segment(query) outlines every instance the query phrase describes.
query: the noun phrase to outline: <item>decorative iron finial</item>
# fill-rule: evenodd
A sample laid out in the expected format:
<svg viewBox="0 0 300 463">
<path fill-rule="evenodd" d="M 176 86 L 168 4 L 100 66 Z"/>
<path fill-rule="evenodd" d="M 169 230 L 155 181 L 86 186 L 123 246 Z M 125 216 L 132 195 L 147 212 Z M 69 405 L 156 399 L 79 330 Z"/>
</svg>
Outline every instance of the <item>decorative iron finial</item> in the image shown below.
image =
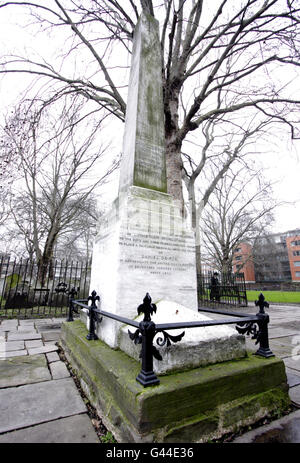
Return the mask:
<svg viewBox="0 0 300 463">
<path fill-rule="evenodd" d="M 96 306 L 96 301 L 100 301 L 100 299 L 99 294 L 98 296 L 95 290 L 93 290 L 91 294 L 88 298 L 88 301 L 91 300 L 92 304 L 90 305 L 95 306 Z"/>
<path fill-rule="evenodd" d="M 269 307 L 269 303 L 265 301 L 265 298 L 263 294 L 261 292 L 257 301 L 255 301 L 255 305 L 259 307 L 260 311 L 259 313 L 265 314 L 264 308 L 268 308 Z"/>
<path fill-rule="evenodd" d="M 77 291 L 74 286 L 73 288 L 72 286 L 71 290 L 69 290 L 68 294 L 70 298 L 74 299 L 75 297 L 76 294 L 77 296 Z"/>
<path fill-rule="evenodd" d="M 156 313 L 157 309 L 156 305 L 151 303 L 152 300 L 148 292 L 146 295 L 143 300 L 143 304 L 139 305 L 137 309 L 138 315 L 139 315 L 142 313 L 144 313 L 144 317 L 143 321 L 151 321 L 151 315 L 154 313 Z"/>
</svg>

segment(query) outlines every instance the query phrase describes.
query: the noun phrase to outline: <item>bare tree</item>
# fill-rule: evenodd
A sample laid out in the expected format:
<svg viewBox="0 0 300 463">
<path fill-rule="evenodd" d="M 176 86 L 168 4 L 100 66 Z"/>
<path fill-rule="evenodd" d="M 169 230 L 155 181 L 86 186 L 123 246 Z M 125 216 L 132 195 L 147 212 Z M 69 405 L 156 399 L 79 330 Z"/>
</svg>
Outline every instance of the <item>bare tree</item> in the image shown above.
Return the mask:
<svg viewBox="0 0 300 463">
<path fill-rule="evenodd" d="M 16 193 L 11 205 L 11 212 L 15 224 L 24 238 L 27 249 L 29 255 L 34 255 L 41 269 L 39 277 L 43 283 L 46 272 L 51 264 L 55 245 L 59 237 L 78 229 L 78 220 L 82 229 L 84 225 L 84 213 L 88 214 L 91 195 L 95 189 L 106 181 L 109 175 L 117 167 L 117 162 L 111 162 L 99 172 L 99 162 L 103 162 L 105 149 L 100 143 L 99 135 L 101 128 L 101 121 L 93 122 L 90 113 L 84 112 L 84 106 L 76 104 L 76 99 L 71 106 L 59 107 L 54 115 L 49 112 L 42 115 L 30 105 L 29 109 L 22 107 L 16 111 L 14 128 L 18 126 L 18 130 L 10 129 L 11 125 L 6 124 L 6 133 L 12 140 L 18 153 L 23 179 L 16 187 Z M 92 172 L 98 167 L 97 176 Z"/>
<path fill-rule="evenodd" d="M 218 185 L 226 177 L 227 173 L 235 164 L 247 166 L 250 161 L 254 148 L 258 151 L 257 142 L 257 138 L 263 138 L 267 128 L 272 124 L 272 119 L 268 118 L 255 118 L 244 121 L 245 125 L 241 125 L 241 121 L 237 121 L 233 124 L 223 124 L 224 115 L 219 119 L 212 119 L 206 122 L 202 128 L 203 142 L 199 145 L 194 142 L 193 149 L 193 157 L 183 152 L 183 178 L 187 187 L 189 210 L 191 217 L 192 226 L 195 232 L 196 242 L 196 263 L 198 279 L 198 284 L 201 284 L 202 263 L 201 250 L 201 238 L 200 234 L 201 224 L 205 208 Z"/>
<path fill-rule="evenodd" d="M 232 261 L 233 253 L 238 244 L 243 241 L 254 241 L 260 235 L 265 233 L 266 229 L 271 225 L 273 219 L 272 212 L 278 204 L 272 199 L 272 189 L 270 183 L 264 181 L 263 177 L 261 172 L 252 172 L 248 169 L 244 167 L 234 172 L 228 172 L 226 176 L 222 178 L 212 194 L 203 215 L 202 226 L 202 243 L 208 261 L 213 262 L 222 273 L 232 273 Z"/>
<path fill-rule="evenodd" d="M 300 100 L 292 96 L 295 89 L 299 58 L 300 5 L 298 0 L 217 0 L 211 3 L 200 0 L 166 0 L 162 2 L 147 0 L 127 0 L 121 3 L 113 0 L 53 0 L 47 3 L 19 1 L 8 1 L 1 4 L 0 9 L 12 7 L 27 8 L 36 21 L 31 27 L 34 32 L 38 25 L 43 33 L 59 31 L 60 37 L 64 37 L 64 53 L 53 62 L 31 56 L 7 56 L 1 60 L 0 73 L 26 73 L 44 80 L 49 92 L 44 98 L 44 106 L 66 94 L 75 93 L 96 102 L 99 108 L 123 121 L 126 110 L 124 86 L 126 82 L 121 67 L 127 65 L 135 25 L 142 10 L 158 19 L 161 27 L 162 71 L 163 78 L 168 191 L 176 199 L 183 200 L 182 183 L 182 151 L 186 151 L 183 144 L 209 121 L 220 120 L 225 116 L 224 123 L 232 121 L 234 116 L 246 119 L 256 114 L 275 120 L 291 131 L 291 139 L 298 138 L 299 108 Z M 89 59 L 89 66 L 78 64 Z M 68 63 L 72 64 L 74 71 L 70 73 Z"/>
</svg>

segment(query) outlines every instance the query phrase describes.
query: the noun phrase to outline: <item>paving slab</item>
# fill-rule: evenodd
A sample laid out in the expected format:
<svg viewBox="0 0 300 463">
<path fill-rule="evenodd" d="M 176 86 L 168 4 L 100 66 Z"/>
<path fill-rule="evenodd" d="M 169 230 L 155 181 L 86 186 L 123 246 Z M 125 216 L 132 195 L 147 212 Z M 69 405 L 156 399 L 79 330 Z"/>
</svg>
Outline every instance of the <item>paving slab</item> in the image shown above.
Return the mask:
<svg viewBox="0 0 300 463">
<path fill-rule="evenodd" d="M 4 360 L 14 357 L 22 356 L 26 356 L 28 355 L 28 351 L 25 349 L 23 350 L 14 351 L 6 352 L 0 352 L 0 359 L 1 361 Z"/>
<path fill-rule="evenodd" d="M 35 319 L 20 319 L 19 321 L 19 325 L 30 325 L 35 323 Z"/>
<path fill-rule="evenodd" d="M 0 352 L 11 351 L 21 350 L 25 348 L 24 341 L 11 341 L 7 342 L 1 342 L 0 345 Z"/>
<path fill-rule="evenodd" d="M 292 401 L 300 406 L 300 385 L 298 386 L 297 386 L 290 388 L 289 393 L 290 397 Z"/>
<path fill-rule="evenodd" d="M 289 346 L 283 345 L 274 341 L 270 341 L 270 343 L 269 343 L 271 351 L 278 357 L 283 359 L 283 358 L 292 356 L 291 355 L 291 347 Z"/>
<path fill-rule="evenodd" d="M 41 333 L 45 332 L 60 331 L 61 327 L 61 323 L 54 322 L 50 324 L 43 324 L 39 326 L 38 327 L 38 331 Z"/>
<path fill-rule="evenodd" d="M 51 376 L 47 364 L 45 356 L 41 354 L 39 355 L 13 358 L 0 362 L 0 388 L 14 387 L 16 386 L 44 381 L 51 380 Z M 10 398 L 10 403 L 13 399 L 13 393 Z"/>
<path fill-rule="evenodd" d="M 297 336 L 293 335 L 289 336 L 282 336 L 278 337 L 275 339 L 271 339 L 270 342 L 271 343 L 279 344 L 284 346 L 288 346 L 292 349 L 297 341 Z M 300 336 L 299 337 L 300 339 Z"/>
<path fill-rule="evenodd" d="M 285 362 L 286 367 L 299 371 L 300 371 L 300 355 L 296 355 L 284 359 L 284 364 Z"/>
<path fill-rule="evenodd" d="M 290 387 L 300 385 L 300 372 L 298 372 L 295 370 L 286 367 L 286 373 L 289 386 Z"/>
<path fill-rule="evenodd" d="M 283 337 L 290 336 L 298 335 L 299 334 L 299 330 L 279 327 L 275 326 L 277 327 L 270 327 L 268 331 L 269 331 L 269 339 L 279 339 Z"/>
<path fill-rule="evenodd" d="M 269 424 L 253 430 L 235 439 L 232 443 L 300 443 L 300 409 L 294 412 Z"/>
<path fill-rule="evenodd" d="M 42 339 L 47 342 L 50 341 L 58 341 L 60 337 L 60 330 L 56 330 L 58 331 L 50 331 L 42 332 Z"/>
<path fill-rule="evenodd" d="M 29 333 L 36 332 L 36 330 L 33 324 L 29 324 L 27 325 L 19 325 L 17 328 L 17 332 L 20 333 Z"/>
<path fill-rule="evenodd" d="M 86 413 L 87 409 L 81 398 L 72 378 L 53 380 L 11 388 L 0 390 L 0 414 L 1 418 L 0 427 L 0 433 L 2 433 L 66 417 L 82 413 Z M 12 397 L 13 399 L 13 408 L 12 405 Z"/>
<path fill-rule="evenodd" d="M 40 339 L 42 338 L 41 334 L 36 332 L 37 331 L 33 331 L 28 333 L 9 332 L 8 335 L 7 339 L 11 341 L 14 340 L 29 340 Z"/>
<path fill-rule="evenodd" d="M 52 319 L 38 319 L 36 320 L 35 321 L 35 325 L 37 326 L 47 324 L 52 322 Z"/>
<path fill-rule="evenodd" d="M 16 320 L 4 320 L 0 325 L 2 329 L 7 330 L 11 330 L 16 329 L 18 325 L 18 321 Z"/>
<path fill-rule="evenodd" d="M 66 366 L 62 361 L 57 361 L 49 364 L 50 369 L 53 379 L 59 379 L 63 378 L 70 377 L 70 375 L 69 371 Z"/>
<path fill-rule="evenodd" d="M 60 360 L 60 358 L 57 352 L 49 352 L 51 353 L 46 353 L 46 357 L 48 361 L 48 363 L 50 363 L 55 362 Z"/>
<path fill-rule="evenodd" d="M 58 348 L 55 344 L 51 343 L 48 344 L 44 346 L 34 348 L 30 348 L 28 349 L 28 353 L 29 355 L 33 355 L 37 354 L 50 352 L 59 350 L 58 349 Z"/>
<path fill-rule="evenodd" d="M 99 439 L 93 427 L 89 418 L 86 414 L 82 414 L 49 422 L 0 435 L 0 443 L 99 443 Z"/>
<path fill-rule="evenodd" d="M 43 346 L 43 341 L 41 340 L 28 340 L 30 341 L 25 341 L 25 346 L 27 349 L 41 347 Z"/>
</svg>

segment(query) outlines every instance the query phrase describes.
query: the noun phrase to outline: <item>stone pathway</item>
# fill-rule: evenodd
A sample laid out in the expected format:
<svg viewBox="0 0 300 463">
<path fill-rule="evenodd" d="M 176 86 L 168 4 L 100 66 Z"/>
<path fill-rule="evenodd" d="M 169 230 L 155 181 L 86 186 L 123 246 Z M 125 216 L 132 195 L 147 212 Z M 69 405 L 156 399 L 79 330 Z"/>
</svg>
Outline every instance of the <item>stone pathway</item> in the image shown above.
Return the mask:
<svg viewBox="0 0 300 463">
<path fill-rule="evenodd" d="M 300 409 L 300 306 L 293 305 L 285 306 L 274 304 L 269 307 L 266 311 L 270 317 L 269 332 L 269 342 L 270 348 L 275 355 L 283 360 L 285 364 L 290 397 L 294 405 Z M 240 437 L 236 438 L 233 442 L 283 442 L 300 443 L 300 410 L 269 424 L 247 433 Z M 249 307 L 241 309 L 229 309 L 233 312 L 244 312 L 254 314 L 258 313 L 258 308 L 253 304 L 250 303 Z M 248 351 L 256 351 L 258 347 L 250 337 L 246 337 L 246 343 Z M 218 314 L 208 315 L 216 319 L 224 318 L 224 316 Z"/>
<path fill-rule="evenodd" d="M 66 319 L 42 319 L 38 320 L 3 320 L 0 324 L 0 443 L 97 443 L 99 440 L 87 413 L 87 409 L 64 363 L 60 360 L 56 343 L 59 339 L 61 323 Z M 295 405 L 300 408 L 300 306 L 285 306 L 273 305 L 267 311 L 270 316 L 269 334 L 271 350 L 284 361 L 288 380 L 290 397 Z M 249 432 L 237 438 L 232 442 L 300 442 L 300 410 L 280 419 Z M 251 304 L 248 308 L 235 310 L 250 313 L 257 313 L 257 308 Z M 246 337 L 248 350 L 256 350 L 255 341 Z M 224 316 L 215 314 L 211 318 L 224 318 Z"/>
<path fill-rule="evenodd" d="M 100 443 L 88 415 L 86 406 L 82 399 L 66 366 L 61 360 L 57 352 L 58 348 L 55 343 L 59 340 L 61 323 L 65 319 L 43 319 L 39 320 L 4 320 L 0 325 L 0 443 Z"/>
</svg>

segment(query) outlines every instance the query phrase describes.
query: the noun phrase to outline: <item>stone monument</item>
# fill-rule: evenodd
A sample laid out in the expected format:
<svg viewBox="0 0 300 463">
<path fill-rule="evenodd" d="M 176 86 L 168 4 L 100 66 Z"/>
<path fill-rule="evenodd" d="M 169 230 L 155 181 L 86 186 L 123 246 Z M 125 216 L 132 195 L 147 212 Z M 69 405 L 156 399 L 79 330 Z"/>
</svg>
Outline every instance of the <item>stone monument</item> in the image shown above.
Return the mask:
<svg viewBox="0 0 300 463">
<path fill-rule="evenodd" d="M 150 15 L 142 14 L 135 30 L 123 145 L 123 154 L 120 171 L 119 194 L 107 216 L 101 220 L 94 245 L 90 290 L 95 290 L 101 298 L 101 309 L 133 319 L 136 315 L 136 307 L 148 291 L 154 301 L 167 299 L 180 303 L 197 312 L 197 293 L 194 234 L 186 221 L 182 218 L 180 205 L 167 194 L 163 103 L 160 48 L 158 22 Z M 98 336 L 113 348 L 118 345 L 117 334 L 121 324 L 105 318 L 98 328 Z"/>
<path fill-rule="evenodd" d="M 104 316 L 97 328 L 98 340 L 88 340 L 86 327 L 80 320 L 62 324 L 61 343 L 66 356 L 76 371 L 82 387 L 97 410 L 105 426 L 112 431 L 118 442 L 206 442 L 253 423 L 267 416 L 286 410 L 289 404 L 285 371 L 283 361 L 275 358 L 258 358 L 245 351 L 245 338 L 227 325 L 186 329 L 182 339 L 170 346 L 166 345 L 161 352 L 163 360 L 154 365 L 154 371 L 161 373 L 160 384 L 145 389 L 136 379 L 141 369 L 139 354 L 141 345 L 136 347 L 128 335 L 128 327 Z M 153 317 L 155 323 L 192 321 L 208 318 L 198 312 L 196 290 L 195 242 L 193 232 L 181 216 L 181 207 L 166 193 L 166 179 L 160 50 L 157 21 L 151 15 L 141 14 L 135 32 L 120 179 L 119 194 L 105 218 L 100 223 L 94 247 L 90 292 L 95 290 L 101 298 L 101 310 L 132 319 L 137 318 L 137 308 L 148 291 L 158 309 Z"/>
</svg>

